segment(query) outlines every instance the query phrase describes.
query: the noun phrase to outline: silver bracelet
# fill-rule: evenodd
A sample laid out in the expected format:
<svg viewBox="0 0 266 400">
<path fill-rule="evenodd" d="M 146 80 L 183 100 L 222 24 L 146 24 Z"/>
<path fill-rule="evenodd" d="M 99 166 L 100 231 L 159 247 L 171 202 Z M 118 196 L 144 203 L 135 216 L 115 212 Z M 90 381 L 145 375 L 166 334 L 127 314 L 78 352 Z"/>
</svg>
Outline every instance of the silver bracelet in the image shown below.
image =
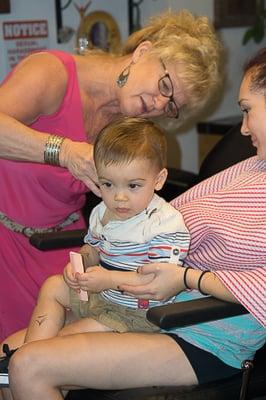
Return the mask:
<svg viewBox="0 0 266 400">
<path fill-rule="evenodd" d="M 56 135 L 50 135 L 47 140 L 44 151 L 44 162 L 51 165 L 58 166 L 60 165 L 59 158 L 59 157 L 61 146 L 65 138 L 65 137 L 60 136 Z"/>
</svg>

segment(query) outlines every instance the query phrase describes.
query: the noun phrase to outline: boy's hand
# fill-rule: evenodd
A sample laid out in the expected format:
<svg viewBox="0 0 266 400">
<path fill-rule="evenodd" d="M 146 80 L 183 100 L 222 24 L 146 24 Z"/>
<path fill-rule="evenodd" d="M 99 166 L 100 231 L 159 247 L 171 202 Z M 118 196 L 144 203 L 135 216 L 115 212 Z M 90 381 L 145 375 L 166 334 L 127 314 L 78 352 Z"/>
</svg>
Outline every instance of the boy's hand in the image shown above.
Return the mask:
<svg viewBox="0 0 266 400">
<path fill-rule="evenodd" d="M 73 270 L 73 268 L 70 262 L 65 266 L 63 273 L 63 276 L 64 280 L 69 287 L 73 289 L 78 290 L 80 287 L 76 277 L 75 276 L 76 273 Z"/>
<path fill-rule="evenodd" d="M 75 277 L 76 277 L 78 285 L 81 289 L 85 290 L 91 293 L 98 293 L 102 291 L 107 289 L 112 288 L 112 283 L 110 271 L 103 268 L 104 267 L 98 266 L 93 266 L 88 268 L 84 274 L 76 273 Z"/>
</svg>

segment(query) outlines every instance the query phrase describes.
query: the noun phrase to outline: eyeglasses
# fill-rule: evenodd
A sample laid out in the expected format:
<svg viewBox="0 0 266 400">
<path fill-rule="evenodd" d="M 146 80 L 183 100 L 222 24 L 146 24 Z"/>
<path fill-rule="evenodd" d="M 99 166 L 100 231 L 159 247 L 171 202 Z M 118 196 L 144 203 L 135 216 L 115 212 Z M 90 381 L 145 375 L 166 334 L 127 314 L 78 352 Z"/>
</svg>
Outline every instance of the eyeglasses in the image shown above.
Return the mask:
<svg viewBox="0 0 266 400">
<path fill-rule="evenodd" d="M 159 79 L 158 82 L 158 87 L 161 95 L 165 97 L 169 98 L 169 100 L 164 109 L 166 115 L 171 118 L 176 118 L 176 120 L 179 116 L 179 109 L 174 100 L 173 95 L 174 93 L 173 84 L 169 74 L 163 61 L 160 59 L 162 65 L 164 69 L 164 76 Z"/>
</svg>

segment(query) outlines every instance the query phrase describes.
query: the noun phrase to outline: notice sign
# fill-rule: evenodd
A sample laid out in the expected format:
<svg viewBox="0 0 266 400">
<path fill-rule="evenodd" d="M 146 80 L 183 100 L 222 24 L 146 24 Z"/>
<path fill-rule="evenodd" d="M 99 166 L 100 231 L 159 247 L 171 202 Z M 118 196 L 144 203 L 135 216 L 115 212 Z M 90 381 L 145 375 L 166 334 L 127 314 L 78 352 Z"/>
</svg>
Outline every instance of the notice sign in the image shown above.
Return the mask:
<svg viewBox="0 0 266 400">
<path fill-rule="evenodd" d="M 9 21 L 3 23 L 3 37 L 5 41 L 6 46 L 8 70 L 12 69 L 13 67 L 17 65 L 20 60 L 24 58 L 30 53 L 34 51 L 39 51 L 48 48 L 48 24 L 47 20 L 23 20 L 19 21 Z"/>
</svg>

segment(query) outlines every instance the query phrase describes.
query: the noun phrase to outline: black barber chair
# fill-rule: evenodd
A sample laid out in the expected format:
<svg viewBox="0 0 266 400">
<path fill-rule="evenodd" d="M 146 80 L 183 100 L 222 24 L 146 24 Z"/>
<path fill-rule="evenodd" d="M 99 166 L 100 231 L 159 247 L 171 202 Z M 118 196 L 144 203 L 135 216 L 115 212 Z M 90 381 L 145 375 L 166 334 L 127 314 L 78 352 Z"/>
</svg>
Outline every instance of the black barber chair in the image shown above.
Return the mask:
<svg viewBox="0 0 266 400">
<path fill-rule="evenodd" d="M 260 396 L 266 396 L 266 372 L 265 361 L 266 345 L 257 352 L 255 359 L 252 363 L 246 362 L 243 368 L 243 372 L 238 374 L 233 377 L 193 387 L 155 387 L 120 390 L 95 390 L 89 389 L 70 391 L 65 399 L 70 400 L 168 400 L 213 400 L 236 399 L 245 400 L 254 399 Z M 170 170 L 169 177 L 164 189 L 160 194 L 169 200 L 204 179 L 238 162 L 255 154 L 255 150 L 251 145 L 250 139 L 240 135 L 240 124 L 227 133 L 214 148 L 205 159 L 197 175 L 187 172 Z M 182 326 L 239 315 L 247 312 L 241 305 L 229 303 L 211 297 L 180 303 L 150 309 L 147 314 L 147 318 L 157 325 L 165 329 L 175 326 Z M 85 231 L 80 231 L 44 234 L 36 234 L 31 237 L 31 243 L 40 249 L 44 250 L 75 245 L 82 245 Z"/>
</svg>

